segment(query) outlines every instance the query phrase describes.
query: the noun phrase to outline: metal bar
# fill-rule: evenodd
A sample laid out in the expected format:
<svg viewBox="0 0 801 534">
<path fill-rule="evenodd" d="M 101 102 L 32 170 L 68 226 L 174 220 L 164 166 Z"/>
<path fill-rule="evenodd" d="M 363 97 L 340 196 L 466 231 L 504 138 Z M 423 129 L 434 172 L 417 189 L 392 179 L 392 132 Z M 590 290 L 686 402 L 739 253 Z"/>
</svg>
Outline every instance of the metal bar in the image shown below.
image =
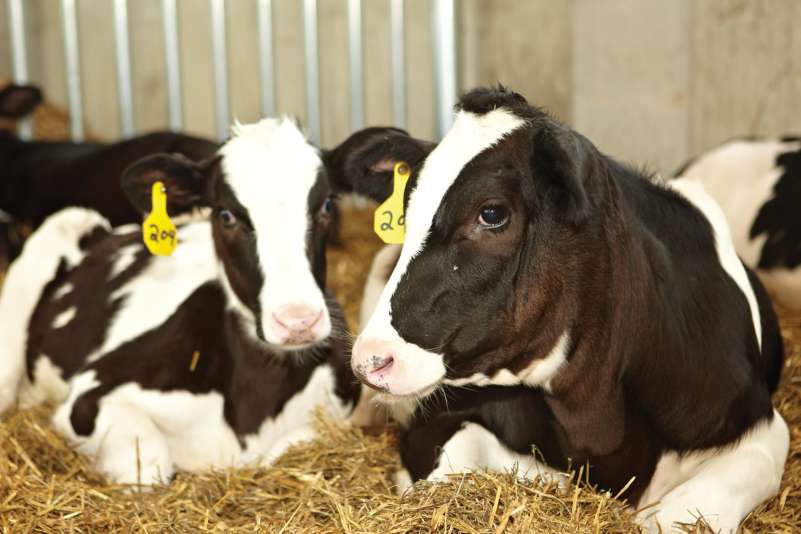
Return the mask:
<svg viewBox="0 0 801 534">
<path fill-rule="evenodd" d="M 400 128 L 405 128 L 406 121 L 405 64 L 405 33 L 404 0 L 391 0 L 390 8 L 391 26 L 391 57 L 393 113 L 395 125 Z"/>
<path fill-rule="evenodd" d="M 311 140 L 319 144 L 321 131 L 320 124 L 319 77 L 318 41 L 317 36 L 317 0 L 305 0 L 303 6 L 306 79 L 307 113 Z"/>
<path fill-rule="evenodd" d="M 456 61 L 455 38 L 455 21 L 454 0 L 433 0 L 432 9 L 432 29 L 434 41 L 434 66 L 436 101 L 436 124 L 438 137 L 442 139 L 452 124 L 454 107 L 456 102 Z"/>
<path fill-rule="evenodd" d="M 9 30 L 11 43 L 12 61 L 12 72 L 15 83 L 22 84 L 28 83 L 27 53 L 27 49 L 25 37 L 25 21 L 24 10 L 22 0 L 8 0 L 9 22 Z M 23 139 L 30 139 L 32 136 L 32 129 L 29 117 L 18 122 L 18 135 Z"/>
<path fill-rule="evenodd" d="M 178 35 L 178 19 L 176 7 L 176 0 L 162 0 L 162 14 L 164 30 L 165 61 L 167 82 L 168 98 L 169 128 L 176 132 L 182 128 L 182 108 L 180 55 Z"/>
<path fill-rule="evenodd" d="M 272 0 L 258 0 L 258 21 L 259 43 L 260 71 L 261 95 L 261 112 L 263 116 L 268 117 L 275 115 L 274 58 L 273 51 L 272 16 Z"/>
<path fill-rule="evenodd" d="M 362 27 L 362 0 L 348 0 L 348 42 L 350 86 L 350 126 L 352 131 L 363 128 L 365 120 L 364 95 L 363 40 Z"/>
<path fill-rule="evenodd" d="M 79 48 L 75 0 L 62 0 L 61 4 L 62 12 L 62 26 L 64 45 L 68 100 L 70 119 L 70 134 L 73 141 L 80 142 L 84 140 L 84 132 L 83 111 L 81 91 L 81 82 L 79 58 Z"/>
<path fill-rule="evenodd" d="M 120 114 L 122 137 L 132 137 L 134 132 L 131 62 L 129 43 L 127 0 L 114 0 L 114 18 L 118 95 Z"/>
<path fill-rule="evenodd" d="M 213 61 L 215 92 L 215 109 L 217 136 L 220 141 L 224 140 L 228 137 L 230 118 L 228 92 L 228 84 L 226 40 L 225 0 L 210 0 L 212 31 Z"/>
</svg>

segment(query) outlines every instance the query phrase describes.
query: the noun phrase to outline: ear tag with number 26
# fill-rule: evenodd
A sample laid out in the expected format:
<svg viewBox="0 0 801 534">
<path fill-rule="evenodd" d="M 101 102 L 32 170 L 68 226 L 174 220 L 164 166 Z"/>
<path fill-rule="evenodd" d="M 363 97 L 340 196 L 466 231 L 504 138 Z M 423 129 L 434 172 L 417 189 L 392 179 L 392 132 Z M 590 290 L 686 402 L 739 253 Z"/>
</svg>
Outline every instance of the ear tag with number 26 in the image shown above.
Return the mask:
<svg viewBox="0 0 801 534">
<path fill-rule="evenodd" d="M 152 208 L 151 212 L 142 224 L 143 240 L 147 248 L 153 255 L 168 256 L 173 253 L 177 245 L 177 229 L 167 214 L 167 201 L 166 190 L 162 182 L 156 181 L 152 187 Z"/>
<path fill-rule="evenodd" d="M 374 217 L 374 231 L 386 244 L 402 244 L 405 237 L 404 193 L 410 174 L 409 166 L 402 161 L 394 165 L 393 193 L 376 209 Z"/>
</svg>

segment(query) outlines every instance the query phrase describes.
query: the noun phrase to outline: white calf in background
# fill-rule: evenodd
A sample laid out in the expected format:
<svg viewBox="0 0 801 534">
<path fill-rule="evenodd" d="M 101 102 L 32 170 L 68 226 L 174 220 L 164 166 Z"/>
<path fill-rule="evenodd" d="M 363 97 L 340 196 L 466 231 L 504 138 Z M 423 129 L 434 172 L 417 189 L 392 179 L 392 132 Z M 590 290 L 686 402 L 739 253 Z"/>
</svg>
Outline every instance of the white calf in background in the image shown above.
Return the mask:
<svg viewBox="0 0 801 534">
<path fill-rule="evenodd" d="M 686 164 L 676 173 L 678 177 L 701 182 L 722 208 L 728 222 L 737 253 L 749 267 L 756 270 L 766 285 L 781 303 L 801 310 L 801 137 L 761 138 L 732 140 L 701 154 Z"/>
</svg>

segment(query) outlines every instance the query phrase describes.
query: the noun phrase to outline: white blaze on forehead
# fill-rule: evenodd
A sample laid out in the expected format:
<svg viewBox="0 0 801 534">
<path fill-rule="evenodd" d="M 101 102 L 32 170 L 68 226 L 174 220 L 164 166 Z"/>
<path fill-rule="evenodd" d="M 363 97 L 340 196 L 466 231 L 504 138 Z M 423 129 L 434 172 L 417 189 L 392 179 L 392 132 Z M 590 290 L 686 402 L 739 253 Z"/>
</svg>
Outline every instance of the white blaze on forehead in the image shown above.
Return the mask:
<svg viewBox="0 0 801 534">
<path fill-rule="evenodd" d="M 322 163 L 317 150 L 309 144 L 304 135 L 290 119 L 264 119 L 254 125 L 235 125 L 232 139 L 221 148 L 222 166 L 225 179 L 239 201 L 247 210 L 256 233 L 256 246 L 265 283 L 259 299 L 265 314 L 284 304 L 302 302 L 324 308 L 324 298 L 314 279 L 307 254 L 307 236 L 311 222 L 308 204 L 309 193 L 316 182 Z"/>
<path fill-rule="evenodd" d="M 496 144 L 504 137 L 523 125 L 525 121 L 508 110 L 500 108 L 482 115 L 461 111 L 456 116 L 453 126 L 445 137 L 427 158 L 418 176 L 415 190 L 411 193 L 406 209 L 405 238 L 400 257 L 389 279 L 373 314 L 365 329 L 365 333 L 373 337 L 395 338 L 400 337 L 391 325 L 390 302 L 399 282 L 412 259 L 423 250 L 434 218 L 443 199 L 465 166 L 480 153 Z"/>
</svg>

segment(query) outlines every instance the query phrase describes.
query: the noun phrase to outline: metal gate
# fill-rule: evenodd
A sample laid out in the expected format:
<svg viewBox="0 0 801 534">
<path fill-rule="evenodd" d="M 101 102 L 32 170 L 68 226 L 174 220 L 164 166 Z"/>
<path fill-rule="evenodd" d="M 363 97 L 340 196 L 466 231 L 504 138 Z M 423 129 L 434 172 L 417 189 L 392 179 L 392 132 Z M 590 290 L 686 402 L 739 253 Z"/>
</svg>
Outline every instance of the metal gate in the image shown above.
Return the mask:
<svg viewBox="0 0 801 534">
<path fill-rule="evenodd" d="M 436 130 L 440 138 L 450 125 L 456 90 L 455 0 L 430 0 L 436 101 Z M 76 17 L 76 0 L 60 0 L 60 8 L 71 137 L 77 141 L 83 140 L 84 132 L 79 53 L 80 39 Z M 120 117 L 123 138 L 135 135 L 130 43 L 128 21 L 128 0 L 113 0 L 116 71 Z M 230 121 L 226 40 L 225 0 L 207 0 L 210 5 L 216 135 L 221 140 L 227 136 Z M 320 106 L 317 0 L 298 0 L 303 2 L 303 25 L 305 64 L 306 105 L 309 131 L 312 139 L 319 142 L 321 113 Z M 178 23 L 176 0 L 161 0 L 161 6 L 164 35 L 163 51 L 165 55 L 169 129 L 179 130 L 183 127 Z M 365 122 L 363 77 L 362 0 L 340 0 L 347 3 L 348 21 L 348 53 L 350 100 L 350 130 L 362 128 Z M 273 48 L 273 0 L 251 0 L 257 2 L 257 20 L 259 40 L 260 105 L 262 116 L 275 116 L 275 70 Z M 404 0 L 390 0 L 391 37 L 392 106 L 395 125 L 404 127 L 406 112 L 404 38 Z M 16 83 L 28 83 L 28 72 L 24 0 L 7 0 L 9 17 L 13 78 Z M 20 136 L 27 139 L 31 136 L 30 124 L 23 122 L 20 126 Z"/>
</svg>

